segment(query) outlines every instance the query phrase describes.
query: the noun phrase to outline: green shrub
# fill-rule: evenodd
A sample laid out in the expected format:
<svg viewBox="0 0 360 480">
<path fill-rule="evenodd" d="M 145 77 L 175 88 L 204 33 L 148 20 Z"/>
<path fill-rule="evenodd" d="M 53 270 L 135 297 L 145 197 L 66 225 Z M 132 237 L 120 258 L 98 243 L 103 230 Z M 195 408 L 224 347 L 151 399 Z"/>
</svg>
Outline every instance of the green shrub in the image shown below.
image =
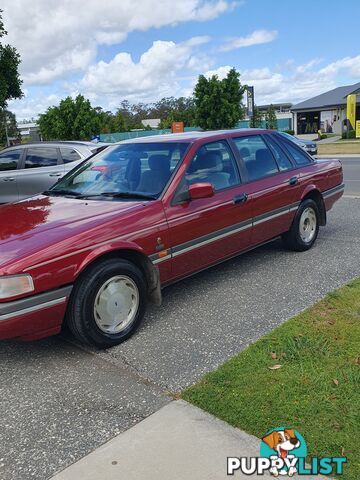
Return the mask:
<svg viewBox="0 0 360 480">
<path fill-rule="evenodd" d="M 294 135 L 295 132 L 293 131 L 295 130 L 287 129 L 282 132 L 292 135 Z"/>
<path fill-rule="evenodd" d="M 320 137 L 321 140 L 324 139 L 328 138 L 327 134 L 321 134 Z"/>
<path fill-rule="evenodd" d="M 356 138 L 356 134 L 355 130 L 351 130 L 348 132 L 343 132 L 342 135 L 342 139 L 354 139 Z"/>
</svg>

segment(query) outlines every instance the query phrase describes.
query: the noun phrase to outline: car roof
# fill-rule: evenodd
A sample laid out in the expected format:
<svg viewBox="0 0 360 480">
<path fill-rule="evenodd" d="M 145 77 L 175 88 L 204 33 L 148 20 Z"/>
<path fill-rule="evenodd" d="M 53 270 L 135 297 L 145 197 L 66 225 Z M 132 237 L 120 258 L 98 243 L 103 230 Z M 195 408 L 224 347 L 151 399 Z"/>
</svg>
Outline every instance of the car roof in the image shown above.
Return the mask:
<svg viewBox="0 0 360 480">
<path fill-rule="evenodd" d="M 30 142 L 23 144 L 19 144 L 6 147 L 6 149 L 13 148 L 25 148 L 34 146 L 39 147 L 56 146 L 54 147 L 69 146 L 86 147 L 89 149 L 94 149 L 108 146 L 113 144 L 109 143 L 101 142 L 96 143 L 88 141 L 45 141 L 41 142 Z"/>
<path fill-rule="evenodd" d="M 134 138 L 125 140 L 118 142 L 118 144 L 133 143 L 174 142 L 192 142 L 198 140 L 215 138 L 221 136 L 232 136 L 238 134 L 242 135 L 245 134 L 267 133 L 272 131 L 264 129 L 246 128 L 242 129 L 230 129 L 226 130 L 204 131 L 195 131 L 180 133 L 171 134 L 155 135 Z"/>
</svg>

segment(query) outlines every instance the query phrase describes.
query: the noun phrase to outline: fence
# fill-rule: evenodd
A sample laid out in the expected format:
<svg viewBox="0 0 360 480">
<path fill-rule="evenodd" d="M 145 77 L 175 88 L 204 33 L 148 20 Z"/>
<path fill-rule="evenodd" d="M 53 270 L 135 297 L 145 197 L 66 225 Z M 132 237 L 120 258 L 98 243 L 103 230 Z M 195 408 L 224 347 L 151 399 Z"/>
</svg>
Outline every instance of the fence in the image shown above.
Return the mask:
<svg viewBox="0 0 360 480">
<path fill-rule="evenodd" d="M 124 132 L 119 132 L 107 134 L 100 134 L 100 141 L 108 143 L 114 143 L 125 140 L 130 139 L 149 136 L 160 135 L 171 133 L 171 129 L 163 129 L 159 130 L 144 130 Z M 278 126 L 278 130 L 282 131 L 284 130 L 291 129 L 291 119 L 278 119 L 277 122 Z M 236 128 L 249 128 L 250 122 L 247 120 L 242 120 L 237 124 Z M 185 132 L 194 131 L 199 131 L 202 129 L 198 127 L 185 127 Z M 262 121 L 261 128 L 266 128 L 265 121 Z"/>
<path fill-rule="evenodd" d="M 100 141 L 110 143 L 118 142 L 124 140 L 142 137 L 150 136 L 167 134 L 171 133 L 171 129 L 162 129 L 158 130 L 144 130 L 125 132 L 120 132 L 108 134 L 100 134 Z M 185 132 L 192 131 L 198 131 L 202 129 L 195 127 L 185 127 Z"/>
</svg>

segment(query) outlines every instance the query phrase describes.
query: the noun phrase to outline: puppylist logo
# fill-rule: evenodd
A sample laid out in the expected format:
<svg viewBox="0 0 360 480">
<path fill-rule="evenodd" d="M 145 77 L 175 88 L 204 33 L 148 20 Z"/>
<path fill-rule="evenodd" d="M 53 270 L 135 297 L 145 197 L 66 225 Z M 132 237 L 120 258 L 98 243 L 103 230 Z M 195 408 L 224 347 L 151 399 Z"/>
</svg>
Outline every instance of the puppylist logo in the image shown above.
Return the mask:
<svg viewBox="0 0 360 480">
<path fill-rule="evenodd" d="M 255 474 L 262 475 L 268 471 L 275 477 L 282 476 L 287 476 L 292 477 L 294 474 L 303 475 L 333 474 L 342 475 L 344 465 L 347 461 L 346 457 L 312 457 L 310 460 L 310 466 L 306 466 L 307 448 L 306 441 L 298 431 L 289 428 L 279 427 L 267 432 L 263 438 L 260 447 L 260 457 L 227 457 L 227 475 L 234 475 L 237 471 L 249 476 Z"/>
</svg>

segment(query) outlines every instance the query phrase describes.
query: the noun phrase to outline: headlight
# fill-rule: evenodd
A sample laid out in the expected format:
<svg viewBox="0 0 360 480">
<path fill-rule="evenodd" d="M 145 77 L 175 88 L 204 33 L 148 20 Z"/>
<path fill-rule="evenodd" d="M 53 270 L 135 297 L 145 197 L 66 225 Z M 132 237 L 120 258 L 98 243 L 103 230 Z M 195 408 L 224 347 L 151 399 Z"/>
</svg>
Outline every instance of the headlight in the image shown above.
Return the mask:
<svg viewBox="0 0 360 480">
<path fill-rule="evenodd" d="M 34 287 L 33 280 L 31 276 L 27 274 L 21 274 L 19 275 L 0 276 L 0 299 L 6 299 L 34 291 Z"/>
</svg>

